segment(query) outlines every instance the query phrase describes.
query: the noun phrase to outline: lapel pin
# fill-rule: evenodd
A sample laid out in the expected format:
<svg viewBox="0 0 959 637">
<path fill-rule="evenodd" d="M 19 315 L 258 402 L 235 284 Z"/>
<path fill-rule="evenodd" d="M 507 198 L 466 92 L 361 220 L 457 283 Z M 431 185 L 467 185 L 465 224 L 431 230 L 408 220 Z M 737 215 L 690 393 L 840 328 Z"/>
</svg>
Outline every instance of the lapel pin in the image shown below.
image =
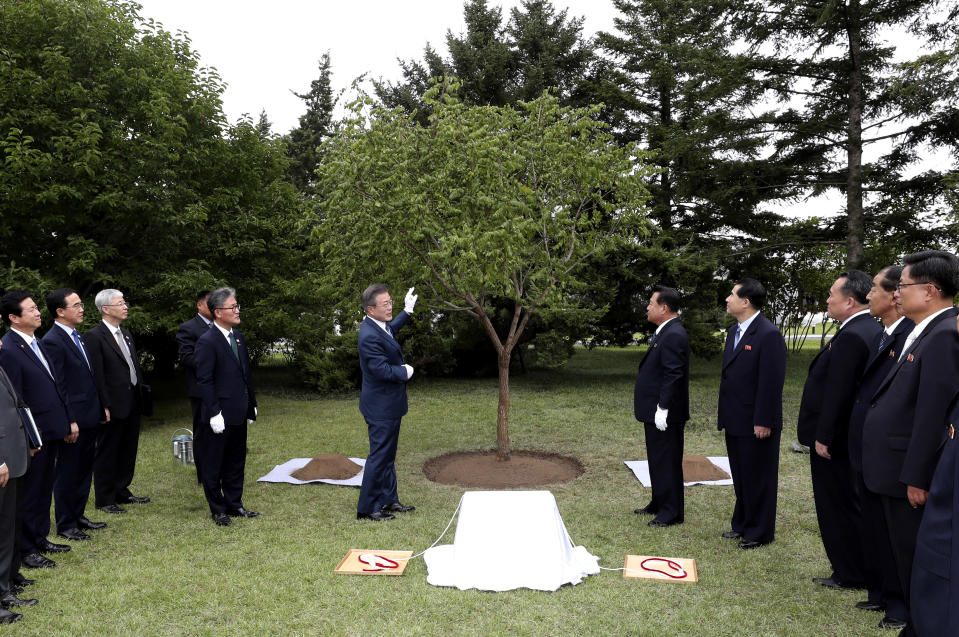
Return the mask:
<svg viewBox="0 0 959 637">
<path fill-rule="evenodd" d="M 954 425 L 950 423 L 948 430 L 948 434 L 950 439 L 954 439 L 955 433 Z"/>
<path fill-rule="evenodd" d="M 751 351 L 751 345 L 748 345 L 748 344 L 744 346 L 744 349 L 748 351 Z"/>
<path fill-rule="evenodd" d="M 909 362 L 913 362 L 914 360 L 914 355 L 910 353 L 907 357 L 907 361 Z"/>
<path fill-rule="evenodd" d="M 891 357 L 895 357 L 896 355 L 895 351 L 892 349 L 890 349 L 889 356 Z"/>
</svg>

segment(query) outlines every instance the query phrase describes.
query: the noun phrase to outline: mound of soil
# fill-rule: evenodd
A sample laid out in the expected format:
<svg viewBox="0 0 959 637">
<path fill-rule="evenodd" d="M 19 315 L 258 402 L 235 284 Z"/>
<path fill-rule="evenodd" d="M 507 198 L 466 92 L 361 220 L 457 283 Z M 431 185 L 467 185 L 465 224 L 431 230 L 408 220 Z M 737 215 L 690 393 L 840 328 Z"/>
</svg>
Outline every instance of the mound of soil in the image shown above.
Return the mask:
<svg viewBox="0 0 959 637">
<path fill-rule="evenodd" d="M 690 454 L 692 455 L 684 455 L 682 462 L 684 481 L 689 482 L 712 481 L 730 479 L 731 476 L 722 469 L 716 466 L 704 455 Z"/>
<path fill-rule="evenodd" d="M 289 475 L 299 480 L 306 481 L 324 479 L 345 480 L 357 475 L 363 468 L 341 454 L 320 454 L 315 456 L 303 467 L 294 471 Z"/>
<path fill-rule="evenodd" d="M 494 489 L 535 487 L 571 481 L 584 473 L 584 466 L 574 458 L 557 454 L 529 451 L 512 451 L 509 460 L 503 461 L 498 459 L 495 451 L 465 451 L 449 453 L 429 459 L 423 466 L 424 473 L 429 480 L 444 484 Z"/>
</svg>

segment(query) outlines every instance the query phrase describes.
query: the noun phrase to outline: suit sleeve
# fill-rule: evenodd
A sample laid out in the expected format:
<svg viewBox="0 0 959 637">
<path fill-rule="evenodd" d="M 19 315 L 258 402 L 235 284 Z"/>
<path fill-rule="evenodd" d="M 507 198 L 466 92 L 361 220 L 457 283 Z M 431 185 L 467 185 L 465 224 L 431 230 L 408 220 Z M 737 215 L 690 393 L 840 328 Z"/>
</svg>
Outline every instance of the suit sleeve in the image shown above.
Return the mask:
<svg viewBox="0 0 959 637">
<path fill-rule="evenodd" d="M 378 380 L 387 382 L 404 383 L 408 381 L 406 368 L 401 365 L 394 365 L 390 364 L 386 351 L 380 341 L 375 338 L 364 338 L 359 340 L 358 347 L 364 370 Z"/>
<path fill-rule="evenodd" d="M 70 399 L 69 392 L 66 391 L 67 383 L 64 358 L 67 354 L 60 343 L 54 337 L 41 339 L 42 347 L 51 366 L 56 384 L 60 391 L 67 413 L 68 419 L 72 424 L 78 421 L 76 410 Z M 61 329 L 54 325 L 51 329 Z"/>
<path fill-rule="evenodd" d="M 0 366 L 2 366 L 11 384 L 19 397 L 24 395 L 23 387 L 22 372 L 19 365 L 13 360 L 12 355 L 8 348 L 14 347 L 6 342 L 1 350 L 0 348 Z"/>
<path fill-rule="evenodd" d="M 669 410 L 681 391 L 681 383 L 685 383 L 685 370 L 688 363 L 689 351 L 686 338 L 678 332 L 669 334 L 663 341 L 661 346 L 660 359 L 662 374 L 658 406 Z"/>
<path fill-rule="evenodd" d="M 93 371 L 94 379 L 100 401 L 103 408 L 108 410 L 112 409 L 112 404 L 110 400 L 110 395 L 106 384 L 104 366 L 104 362 L 103 341 L 99 334 L 93 331 L 88 331 L 85 335 L 85 339 L 87 346 L 87 354 Z"/>
<path fill-rule="evenodd" d="M 178 353 L 180 365 L 191 370 L 195 369 L 195 348 L 197 339 L 190 329 L 191 320 L 179 326 L 176 333 L 176 341 L 178 345 Z"/>
<path fill-rule="evenodd" d="M 785 378 L 786 356 L 786 348 L 784 339 L 777 329 L 769 329 L 760 341 L 759 346 L 759 362 L 753 426 L 768 427 L 775 430 L 782 428 L 782 397 Z"/>
<path fill-rule="evenodd" d="M 865 341 L 857 334 L 850 334 L 844 338 L 837 339 L 830 354 L 823 399 L 816 432 L 816 440 L 827 446 L 832 445 L 836 438 L 849 423 L 849 417 L 856 394 L 857 385 L 869 356 L 869 348 Z"/>
<path fill-rule="evenodd" d="M 212 341 L 202 337 L 196 342 L 194 362 L 196 366 L 197 384 L 200 390 L 205 411 L 204 418 L 211 418 L 222 411 L 217 398 L 215 388 L 216 354 Z"/>
</svg>

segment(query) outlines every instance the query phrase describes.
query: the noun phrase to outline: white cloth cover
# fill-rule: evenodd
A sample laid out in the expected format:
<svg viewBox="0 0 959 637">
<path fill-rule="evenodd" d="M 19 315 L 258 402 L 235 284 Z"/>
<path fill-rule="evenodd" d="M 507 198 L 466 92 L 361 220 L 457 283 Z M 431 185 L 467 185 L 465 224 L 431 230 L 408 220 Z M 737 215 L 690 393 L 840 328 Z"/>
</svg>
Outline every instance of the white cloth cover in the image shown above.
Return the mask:
<svg viewBox="0 0 959 637">
<path fill-rule="evenodd" d="M 649 472 L 648 461 L 623 461 L 634 474 L 644 487 L 651 488 L 651 481 Z M 708 460 L 731 476 L 731 471 L 728 457 L 719 457 L 707 456 Z M 685 482 L 683 486 L 690 486 L 699 484 L 723 486 L 726 485 L 733 485 L 733 480 L 730 478 L 721 480 L 709 481 Z"/>
<path fill-rule="evenodd" d="M 300 485 L 317 482 L 346 486 L 353 486 L 360 487 L 362 484 L 363 472 L 362 470 L 356 475 L 346 480 L 318 479 L 320 480 L 303 481 L 292 477 L 290 473 L 305 466 L 312 458 L 295 458 L 275 467 L 267 474 L 256 481 L 260 482 L 287 483 Z M 351 457 L 350 460 L 362 467 L 365 466 L 365 459 Z"/>
<path fill-rule="evenodd" d="M 454 586 L 460 590 L 475 589 L 494 591 L 505 591 L 523 587 L 537 590 L 554 591 L 565 584 L 577 584 L 587 575 L 599 573 L 598 559 L 581 546 L 573 546 L 551 491 L 476 491 L 465 493 L 461 502 L 454 544 L 437 546 L 426 550 L 424 557 L 428 570 L 427 582 L 436 586 Z"/>
</svg>

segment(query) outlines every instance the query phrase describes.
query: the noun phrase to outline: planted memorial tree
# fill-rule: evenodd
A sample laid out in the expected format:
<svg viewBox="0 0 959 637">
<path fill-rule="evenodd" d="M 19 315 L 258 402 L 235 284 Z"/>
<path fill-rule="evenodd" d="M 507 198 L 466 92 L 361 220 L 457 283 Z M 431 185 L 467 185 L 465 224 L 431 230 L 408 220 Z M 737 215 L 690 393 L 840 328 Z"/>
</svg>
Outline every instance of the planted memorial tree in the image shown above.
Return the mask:
<svg viewBox="0 0 959 637">
<path fill-rule="evenodd" d="M 374 279 L 415 284 L 435 311 L 465 312 L 480 322 L 497 352 L 499 377 L 499 398 L 497 420 L 498 458 L 509 459 L 509 374 L 511 354 L 535 312 L 591 313 L 603 309 L 587 307 L 578 294 L 588 284 L 584 261 L 624 242 L 635 241 L 646 232 L 643 153 L 632 145 L 618 146 L 596 117 L 599 108 L 565 109 L 550 94 L 512 106 L 468 106 L 455 99 L 456 81 L 446 80 L 425 95 L 432 112 L 425 126 L 417 122 L 415 113 L 378 106 L 366 94 L 359 97 L 338 133 L 327 144 L 317 180 L 322 201 L 314 237 L 319 243 L 326 273 L 355 291 Z M 513 312 L 507 330 L 498 333 L 490 316 L 492 298 L 506 299 Z"/>
</svg>

